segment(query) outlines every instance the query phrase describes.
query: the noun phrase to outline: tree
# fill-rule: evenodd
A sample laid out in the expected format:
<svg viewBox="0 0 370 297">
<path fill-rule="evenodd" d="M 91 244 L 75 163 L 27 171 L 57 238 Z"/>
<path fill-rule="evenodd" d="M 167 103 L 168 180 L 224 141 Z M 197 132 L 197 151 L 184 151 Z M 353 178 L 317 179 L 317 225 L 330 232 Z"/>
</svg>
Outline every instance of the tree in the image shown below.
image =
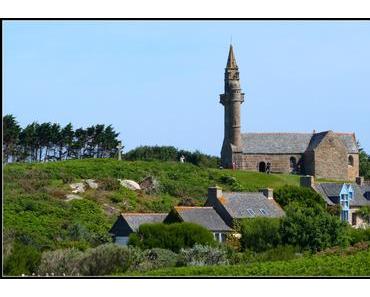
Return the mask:
<svg viewBox="0 0 370 297">
<path fill-rule="evenodd" d="M 282 219 L 281 230 L 280 229 L 283 244 L 289 244 L 299 247 L 303 250 L 308 249 L 314 251 L 318 251 L 336 245 L 341 245 L 346 244 L 346 228 L 347 224 L 345 222 L 341 222 L 338 218 L 331 215 L 318 206 L 308 207 L 303 207 L 297 203 L 291 203 L 286 209 L 286 216 Z"/>
<path fill-rule="evenodd" d="M 132 233 L 129 238 L 129 245 L 137 246 L 144 249 L 159 248 L 169 249 L 177 253 L 181 248 L 192 247 L 196 244 L 207 245 L 214 245 L 215 241 L 211 232 L 201 226 L 196 224 L 183 222 L 183 223 L 166 224 L 162 223 L 144 224 L 140 226 L 137 233 Z"/>
<path fill-rule="evenodd" d="M 307 188 L 300 187 L 296 186 L 286 185 L 279 188 L 275 191 L 274 196 L 275 200 L 284 208 L 290 204 L 294 202 L 298 204 L 303 207 L 310 207 L 317 206 L 325 208 L 326 204 L 323 198 L 317 193 L 311 189 Z"/>
<path fill-rule="evenodd" d="M 280 227 L 280 219 L 276 218 L 256 217 L 257 218 L 246 219 L 242 220 L 241 225 L 240 231 L 242 236 L 240 241 L 242 248 L 252 250 L 256 252 L 261 252 L 275 247 L 281 243 L 281 239 L 279 231 Z"/>
<path fill-rule="evenodd" d="M 17 149 L 17 145 L 19 141 L 19 136 L 21 129 L 14 116 L 10 114 L 9 115 L 5 115 L 3 118 L 3 148 L 4 158 L 3 160 L 5 163 L 8 162 L 10 157 L 14 158 L 17 152 L 16 149 Z"/>
</svg>

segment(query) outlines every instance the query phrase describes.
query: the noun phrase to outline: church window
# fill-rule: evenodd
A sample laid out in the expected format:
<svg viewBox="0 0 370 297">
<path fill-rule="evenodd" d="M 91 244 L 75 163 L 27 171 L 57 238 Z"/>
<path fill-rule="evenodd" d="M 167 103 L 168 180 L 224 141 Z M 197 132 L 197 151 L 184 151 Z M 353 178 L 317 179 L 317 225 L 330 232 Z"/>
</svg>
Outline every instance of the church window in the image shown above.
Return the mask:
<svg viewBox="0 0 370 297">
<path fill-rule="evenodd" d="M 259 165 L 259 172 L 266 172 L 266 163 L 264 162 L 260 162 Z"/>
<path fill-rule="evenodd" d="M 354 166 L 354 161 L 353 156 L 350 155 L 348 158 L 348 165 L 350 166 Z"/>
<path fill-rule="evenodd" d="M 297 171 L 297 162 L 295 157 L 291 157 L 290 160 L 290 170 L 293 174 L 294 173 Z"/>
</svg>

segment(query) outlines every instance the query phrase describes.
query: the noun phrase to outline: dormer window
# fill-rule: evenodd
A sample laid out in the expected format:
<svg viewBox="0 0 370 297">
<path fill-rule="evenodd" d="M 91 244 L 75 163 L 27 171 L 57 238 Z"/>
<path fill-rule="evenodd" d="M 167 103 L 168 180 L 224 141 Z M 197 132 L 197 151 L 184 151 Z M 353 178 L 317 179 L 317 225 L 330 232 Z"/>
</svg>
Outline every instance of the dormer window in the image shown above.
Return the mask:
<svg viewBox="0 0 370 297">
<path fill-rule="evenodd" d="M 253 209 L 247 209 L 247 213 L 248 212 L 250 216 L 254 216 L 255 215 L 255 211 L 254 213 Z"/>
</svg>

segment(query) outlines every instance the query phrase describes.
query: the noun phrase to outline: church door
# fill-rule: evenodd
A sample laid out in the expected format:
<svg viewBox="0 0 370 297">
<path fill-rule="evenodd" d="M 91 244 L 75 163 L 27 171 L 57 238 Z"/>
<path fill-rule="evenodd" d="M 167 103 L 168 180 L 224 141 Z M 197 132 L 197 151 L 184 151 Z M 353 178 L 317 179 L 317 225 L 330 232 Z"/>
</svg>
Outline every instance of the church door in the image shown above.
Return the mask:
<svg viewBox="0 0 370 297">
<path fill-rule="evenodd" d="M 260 162 L 259 165 L 259 172 L 266 172 L 266 166 L 265 162 Z"/>
</svg>

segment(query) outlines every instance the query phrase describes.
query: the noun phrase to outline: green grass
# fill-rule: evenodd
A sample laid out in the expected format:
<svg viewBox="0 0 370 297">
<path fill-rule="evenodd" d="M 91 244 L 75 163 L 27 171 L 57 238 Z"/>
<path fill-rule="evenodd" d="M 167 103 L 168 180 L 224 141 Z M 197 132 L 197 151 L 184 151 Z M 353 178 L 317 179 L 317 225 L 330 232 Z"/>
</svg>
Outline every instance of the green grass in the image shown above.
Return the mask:
<svg viewBox="0 0 370 297">
<path fill-rule="evenodd" d="M 143 276 L 253 276 L 341 276 L 370 276 L 370 250 L 362 251 L 352 255 L 326 255 L 322 256 L 318 255 L 308 256 L 297 259 L 286 261 L 275 261 L 271 262 L 255 263 L 248 265 L 202 266 L 204 267 L 185 267 L 161 269 L 141 274 Z M 138 276 L 139 274 L 129 274 Z"/>
</svg>

